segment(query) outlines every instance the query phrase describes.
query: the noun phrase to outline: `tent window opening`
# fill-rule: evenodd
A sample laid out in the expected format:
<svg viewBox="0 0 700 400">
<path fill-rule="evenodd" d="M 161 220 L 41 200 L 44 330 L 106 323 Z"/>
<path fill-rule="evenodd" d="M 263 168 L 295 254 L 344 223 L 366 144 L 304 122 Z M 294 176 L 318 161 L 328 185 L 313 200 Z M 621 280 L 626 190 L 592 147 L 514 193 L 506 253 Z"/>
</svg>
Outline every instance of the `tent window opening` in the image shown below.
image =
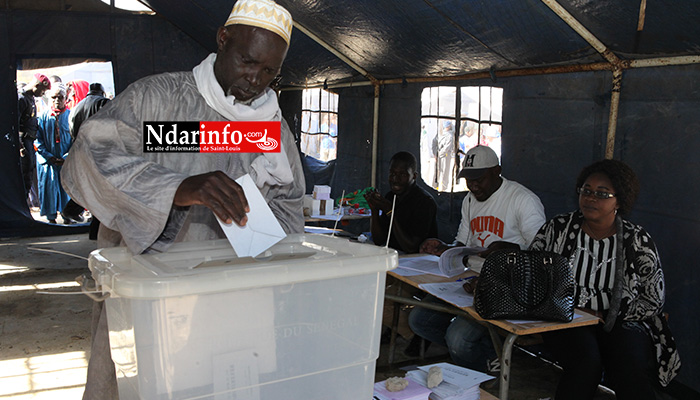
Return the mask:
<svg viewBox="0 0 700 400">
<path fill-rule="evenodd" d="M 480 86 L 458 87 L 440 86 L 423 88 L 421 99 L 421 120 L 420 163 L 421 177 L 427 185 L 441 192 L 459 192 L 467 190 L 465 179 L 455 179 L 463 163 L 464 156 L 468 150 L 479 144 L 491 147 L 500 158 L 501 152 L 501 140 L 503 88 Z"/>
<path fill-rule="evenodd" d="M 306 155 L 317 159 L 326 162 L 336 159 L 337 151 L 338 113 L 338 95 L 320 88 L 303 90 L 301 122 L 301 151 Z"/>
</svg>

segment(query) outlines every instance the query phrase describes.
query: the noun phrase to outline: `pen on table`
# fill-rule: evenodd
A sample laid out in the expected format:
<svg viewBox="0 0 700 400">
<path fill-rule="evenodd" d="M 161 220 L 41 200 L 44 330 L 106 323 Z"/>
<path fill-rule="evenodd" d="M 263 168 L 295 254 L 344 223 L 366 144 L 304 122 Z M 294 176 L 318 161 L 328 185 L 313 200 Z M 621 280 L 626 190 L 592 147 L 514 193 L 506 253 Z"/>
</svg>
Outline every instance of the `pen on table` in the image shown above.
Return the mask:
<svg viewBox="0 0 700 400">
<path fill-rule="evenodd" d="M 457 279 L 456 282 L 462 282 L 467 281 L 473 279 L 477 277 L 476 275 L 473 275 L 471 276 Z"/>
</svg>

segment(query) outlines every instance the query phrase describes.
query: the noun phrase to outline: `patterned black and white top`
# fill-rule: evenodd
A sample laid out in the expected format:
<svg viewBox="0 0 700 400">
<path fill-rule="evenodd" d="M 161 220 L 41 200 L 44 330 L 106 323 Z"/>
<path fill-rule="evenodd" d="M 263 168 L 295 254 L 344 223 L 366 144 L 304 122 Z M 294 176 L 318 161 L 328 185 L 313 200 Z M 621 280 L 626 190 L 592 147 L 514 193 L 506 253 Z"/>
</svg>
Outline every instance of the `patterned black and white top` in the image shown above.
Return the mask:
<svg viewBox="0 0 700 400">
<path fill-rule="evenodd" d="M 619 316 L 627 323 L 637 324 L 645 329 L 654 343 L 660 384 L 666 387 L 679 371 L 681 363 L 675 343 L 665 318 L 662 314 L 665 297 L 665 288 L 664 277 L 657 249 L 650 235 L 640 226 L 624 220 L 619 215 L 616 219 L 617 231 L 615 238 L 601 249 L 588 248 L 598 257 L 598 263 L 614 257 L 614 267 L 608 267 L 613 283 L 606 307 L 609 311 L 605 321 L 604 330 L 609 331 Z M 579 210 L 570 213 L 556 216 L 543 226 L 533 240 L 530 250 L 552 251 L 567 257 L 576 257 L 581 240 L 582 233 L 583 215 Z M 587 303 L 586 307 L 594 308 L 592 303 Z M 595 273 L 601 273 L 602 266 Z M 594 272 L 589 268 L 590 273 Z"/>
<path fill-rule="evenodd" d="M 580 230 L 576 240 L 576 246 L 569 258 L 570 263 L 573 268 L 573 272 L 576 288 L 574 296 L 576 307 L 600 311 L 609 309 L 615 275 L 616 256 L 615 251 L 616 247 L 615 235 L 601 240 L 596 240 Z"/>
</svg>

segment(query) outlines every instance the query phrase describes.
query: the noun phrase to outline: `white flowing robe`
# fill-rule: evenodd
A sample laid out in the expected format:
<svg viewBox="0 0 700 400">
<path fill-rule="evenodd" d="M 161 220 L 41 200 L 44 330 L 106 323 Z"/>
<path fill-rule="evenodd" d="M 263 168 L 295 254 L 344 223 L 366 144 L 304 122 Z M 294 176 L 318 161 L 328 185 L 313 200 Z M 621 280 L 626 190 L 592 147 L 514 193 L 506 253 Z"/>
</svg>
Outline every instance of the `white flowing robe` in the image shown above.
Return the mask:
<svg viewBox="0 0 700 400">
<path fill-rule="evenodd" d="M 100 246 L 126 244 L 135 255 L 149 249 L 164 251 L 173 242 L 221 238 L 223 234 L 212 211 L 203 206 L 173 207 L 173 198 L 180 183 L 189 176 L 220 170 L 233 179 L 250 172 L 252 162 L 262 153 L 143 153 L 143 121 L 221 121 L 226 119 L 207 105 L 197 88 L 192 71 L 150 76 L 135 82 L 81 126 L 81 133 L 74 144 L 63 168 L 63 185 L 70 196 L 93 213 L 103 225 L 100 229 Z M 302 200 L 305 190 L 303 172 L 293 135 L 283 118 L 281 137 L 294 179 L 289 185 L 262 185 L 261 192 L 284 229 L 288 233 L 303 232 Z M 105 227 L 115 232 L 104 232 Z"/>
</svg>

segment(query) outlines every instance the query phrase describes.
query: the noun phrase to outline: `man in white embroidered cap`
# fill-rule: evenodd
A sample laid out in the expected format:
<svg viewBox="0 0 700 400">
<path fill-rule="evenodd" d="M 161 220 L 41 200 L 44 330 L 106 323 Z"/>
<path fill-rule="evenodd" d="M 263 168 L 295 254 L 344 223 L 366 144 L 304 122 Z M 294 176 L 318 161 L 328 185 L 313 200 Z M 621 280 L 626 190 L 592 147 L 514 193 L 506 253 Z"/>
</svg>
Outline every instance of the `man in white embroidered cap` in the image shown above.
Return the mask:
<svg viewBox="0 0 700 400">
<path fill-rule="evenodd" d="M 102 223 L 98 236 L 98 247 L 126 245 L 133 254 L 165 251 L 173 242 L 206 240 L 225 237 L 216 219 L 243 226 L 247 221 L 248 203 L 242 189 L 234 180 L 246 174 L 250 175 L 286 233 L 303 232 L 302 200 L 305 190 L 303 172 L 292 134 L 280 111 L 276 93 L 268 87 L 279 73 L 288 49 L 293 22 L 289 12 L 270 0 L 237 0 L 225 24 L 216 33 L 217 53 L 210 55 L 191 71 L 150 76 L 133 83 L 81 126 L 81 131 L 63 168 L 63 185 L 72 198 L 92 212 Z M 281 151 L 277 153 L 240 153 L 144 152 L 144 121 L 281 121 Z M 114 365 L 111 361 L 105 311 L 97 301 L 93 311 L 93 342 L 84 399 L 118 399 Z"/>
</svg>

